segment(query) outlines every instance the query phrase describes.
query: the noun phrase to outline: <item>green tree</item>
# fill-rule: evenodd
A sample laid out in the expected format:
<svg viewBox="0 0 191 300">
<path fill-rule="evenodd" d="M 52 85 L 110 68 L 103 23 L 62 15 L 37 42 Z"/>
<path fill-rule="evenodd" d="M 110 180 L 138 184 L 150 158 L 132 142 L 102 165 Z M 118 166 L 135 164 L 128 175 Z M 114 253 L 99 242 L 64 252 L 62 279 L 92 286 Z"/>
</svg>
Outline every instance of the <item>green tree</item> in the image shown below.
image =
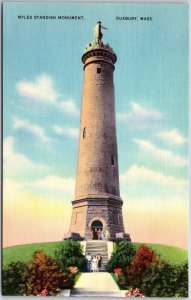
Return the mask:
<svg viewBox="0 0 191 300">
<path fill-rule="evenodd" d="M 179 266 L 179 270 L 177 279 L 176 294 L 177 297 L 188 297 L 188 262 L 185 263 Z"/>
<path fill-rule="evenodd" d="M 60 267 L 62 271 L 67 271 L 69 267 L 74 266 L 76 266 L 81 272 L 85 263 L 85 257 L 83 254 L 83 250 L 81 244 L 77 241 L 73 241 L 69 240 L 67 241 L 63 241 L 63 242 L 59 248 L 55 251 L 55 258 L 57 263 Z"/>
<path fill-rule="evenodd" d="M 118 243 L 116 248 L 113 252 L 109 261 L 107 264 L 106 269 L 109 272 L 113 272 L 114 269 L 118 267 L 122 268 L 124 270 L 130 263 L 132 259 L 132 258 L 135 254 L 135 249 L 132 243 L 128 241 L 124 240 Z"/>
<path fill-rule="evenodd" d="M 37 251 L 33 253 L 33 258 L 29 264 L 29 268 L 30 278 L 28 286 L 28 293 L 34 295 L 36 295 L 46 288 L 47 291 L 49 295 L 51 291 L 56 293 L 57 289 L 71 288 L 72 287 L 74 283 L 73 281 L 68 274 L 62 272 L 56 263 L 56 261 L 52 259 L 52 258 L 48 256 L 42 251 Z"/>
<path fill-rule="evenodd" d="M 188 297 L 188 264 L 180 265 L 182 266 L 171 265 L 165 262 L 161 262 L 160 264 L 153 264 L 149 266 L 143 278 L 141 286 L 147 296 L 154 297 Z"/>
<path fill-rule="evenodd" d="M 24 263 L 19 261 L 17 262 L 13 262 L 3 267 L 2 272 L 2 294 L 6 296 L 8 295 L 11 296 L 19 296 L 26 295 L 27 293 L 27 285 L 29 278 L 29 271 L 27 266 L 28 265 Z"/>
</svg>

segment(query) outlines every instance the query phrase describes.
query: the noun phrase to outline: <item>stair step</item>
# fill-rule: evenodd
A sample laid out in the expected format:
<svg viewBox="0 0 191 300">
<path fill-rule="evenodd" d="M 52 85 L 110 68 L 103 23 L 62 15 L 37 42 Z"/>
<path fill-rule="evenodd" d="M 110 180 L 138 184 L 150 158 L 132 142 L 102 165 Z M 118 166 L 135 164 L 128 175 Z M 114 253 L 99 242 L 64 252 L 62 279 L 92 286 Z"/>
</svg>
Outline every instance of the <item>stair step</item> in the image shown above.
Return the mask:
<svg viewBox="0 0 191 300">
<path fill-rule="evenodd" d="M 107 246 L 105 246 L 99 245 L 101 246 L 97 245 L 86 245 L 86 247 L 90 247 L 101 248 L 107 248 Z"/>
<path fill-rule="evenodd" d="M 99 249 L 97 250 L 93 249 L 89 249 L 85 252 L 87 253 L 91 252 L 89 253 L 99 253 L 102 254 L 100 253 L 107 255 L 108 252 L 106 251 L 102 251 Z"/>
<path fill-rule="evenodd" d="M 100 248 L 90 247 L 92 248 L 87 247 L 86 250 L 86 251 L 90 250 L 94 250 L 99 251 L 99 250 L 105 252 L 107 252 L 107 248 Z"/>
<path fill-rule="evenodd" d="M 96 255 L 100 254 L 103 258 L 104 256 L 106 257 L 109 255 L 106 253 L 104 253 L 100 251 L 101 252 L 95 251 L 88 251 L 90 252 L 86 252 L 86 254 L 90 253 L 90 255 L 94 255 L 92 254 Z"/>
<path fill-rule="evenodd" d="M 95 247 L 86 247 L 86 251 L 88 249 L 96 249 L 101 251 L 102 250 L 103 251 L 107 251 L 107 248 Z"/>
<path fill-rule="evenodd" d="M 92 247 L 88 247 L 87 246 L 86 251 L 89 250 L 95 250 L 100 251 L 98 250 L 105 252 L 107 252 L 107 248 L 98 248 Z"/>
<path fill-rule="evenodd" d="M 103 249 L 107 249 L 107 247 L 103 246 L 96 246 L 92 245 L 88 246 L 87 244 L 86 248 L 96 248 Z"/>
<path fill-rule="evenodd" d="M 103 252 L 101 249 L 87 249 L 86 253 L 89 252 L 94 252 L 98 253 L 100 250 L 100 254 L 102 252 L 103 253 L 107 253 L 109 252 L 104 250 Z"/>
<path fill-rule="evenodd" d="M 98 246 L 102 246 L 107 247 L 107 244 L 97 243 L 93 243 L 87 244 L 86 242 L 86 245 L 90 245 L 91 247 L 91 245 Z"/>
<path fill-rule="evenodd" d="M 96 246 L 103 247 L 107 247 L 107 244 L 96 244 L 98 243 L 94 244 L 93 243 L 89 244 L 85 243 L 87 244 L 85 245 L 92 246 Z"/>
<path fill-rule="evenodd" d="M 92 248 L 99 249 L 107 249 L 107 247 L 102 247 L 96 246 L 90 245 L 92 246 L 86 246 L 86 250 L 87 248 L 91 248 L 92 250 Z"/>
<path fill-rule="evenodd" d="M 87 297 L 121 297 L 121 293 L 117 291 L 96 291 L 90 290 L 78 289 L 74 289 L 73 291 L 72 289 L 70 296 L 73 297 L 78 297 L 76 296 L 84 297 L 82 296 Z"/>
<path fill-rule="evenodd" d="M 87 244 L 85 245 L 92 246 L 103 247 L 107 247 L 107 245 L 99 244 Z"/>
</svg>

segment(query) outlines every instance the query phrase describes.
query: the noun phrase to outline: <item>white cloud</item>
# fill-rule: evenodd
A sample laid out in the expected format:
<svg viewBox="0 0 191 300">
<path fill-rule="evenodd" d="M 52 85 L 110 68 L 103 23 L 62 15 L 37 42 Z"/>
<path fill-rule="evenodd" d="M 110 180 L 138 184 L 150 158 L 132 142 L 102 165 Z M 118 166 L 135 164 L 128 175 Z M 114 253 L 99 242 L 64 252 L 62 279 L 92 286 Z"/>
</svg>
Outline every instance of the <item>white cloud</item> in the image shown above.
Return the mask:
<svg viewBox="0 0 191 300">
<path fill-rule="evenodd" d="M 53 82 L 52 78 L 48 75 L 47 74 L 43 74 L 39 76 L 33 81 L 21 81 L 17 84 L 17 88 L 19 93 L 22 97 L 28 98 L 34 100 L 38 100 L 44 102 L 50 103 L 54 103 L 59 95 L 60 95 L 54 88 Z"/>
<path fill-rule="evenodd" d="M 44 129 L 38 125 L 34 124 L 27 120 L 23 120 L 18 118 L 14 118 L 13 121 L 13 128 L 16 129 L 21 129 L 29 132 L 36 136 L 41 142 L 46 142 L 44 143 L 50 142 L 51 139 L 47 136 L 46 135 Z"/>
<path fill-rule="evenodd" d="M 11 177 L 18 176 L 16 175 L 21 174 L 25 175 L 29 172 L 36 172 L 41 170 L 45 170 L 48 168 L 44 166 L 33 162 L 25 156 L 25 155 L 18 152 L 15 152 L 14 147 L 14 137 L 10 136 L 4 139 L 3 150 L 4 168 L 5 174 Z"/>
<path fill-rule="evenodd" d="M 166 165 L 173 167 L 183 167 L 187 165 L 188 161 L 188 160 L 180 156 L 176 155 L 171 151 L 162 149 L 157 147 L 147 140 L 134 139 L 134 141 L 145 154 L 145 155 L 149 155 L 154 158 L 160 161 L 165 162 Z"/>
<path fill-rule="evenodd" d="M 77 128 L 64 128 L 54 125 L 56 126 L 53 126 L 54 131 L 59 135 L 60 135 L 73 138 L 78 139 L 79 135 L 79 129 Z"/>
<path fill-rule="evenodd" d="M 74 193 L 75 187 L 75 180 L 72 178 L 64 178 L 57 176 L 59 175 L 53 174 L 55 175 L 49 175 L 44 178 L 38 180 L 34 182 L 29 184 L 30 185 L 43 189 L 46 191 L 57 191 L 70 193 Z"/>
<path fill-rule="evenodd" d="M 62 102 L 59 105 L 59 106 L 61 110 L 62 111 L 67 114 L 70 115 L 75 116 L 79 116 L 80 113 L 77 107 L 73 101 L 74 100 L 70 100 Z"/>
<path fill-rule="evenodd" d="M 118 119 L 122 121 L 127 122 L 134 125 L 141 125 L 142 123 L 146 124 L 150 124 L 151 122 L 155 122 L 160 120 L 163 118 L 163 114 L 159 111 L 154 109 L 148 109 L 143 107 L 139 104 L 135 102 L 132 102 L 130 103 L 131 107 L 131 111 L 127 113 L 118 113 L 117 115 Z"/>
<path fill-rule="evenodd" d="M 143 117 L 145 118 L 150 117 L 156 118 L 160 118 L 162 117 L 162 113 L 154 109 L 148 109 L 144 108 L 137 103 L 133 102 L 131 102 L 132 111 L 133 113 Z"/>
<path fill-rule="evenodd" d="M 173 129 L 169 131 L 162 131 L 157 134 L 158 137 L 164 141 L 169 143 L 179 145 L 184 144 L 189 140 L 187 139 L 183 136 L 180 133 L 177 129 Z"/>
<path fill-rule="evenodd" d="M 72 100 L 58 101 L 58 97 L 59 98 L 64 96 L 61 94 L 55 89 L 53 80 L 51 76 L 47 74 L 43 74 L 38 76 L 37 76 L 34 81 L 26 81 L 28 80 L 21 81 L 17 83 L 16 87 L 21 97 L 26 99 L 27 101 L 29 100 L 33 100 L 37 102 L 35 103 L 40 103 L 52 105 L 60 111 L 71 116 L 75 116 L 78 117 L 80 113 L 74 101 Z M 26 103 L 25 106 L 26 108 Z"/>
<path fill-rule="evenodd" d="M 120 176 L 121 181 L 125 183 L 132 184 L 136 184 L 148 182 L 146 183 L 153 183 L 159 185 L 175 187 L 175 188 L 180 187 L 188 187 L 188 183 L 186 180 L 179 178 L 174 178 L 176 177 L 166 175 L 160 172 L 155 171 L 142 166 L 140 166 L 134 165 L 130 167 L 128 171 Z"/>
</svg>

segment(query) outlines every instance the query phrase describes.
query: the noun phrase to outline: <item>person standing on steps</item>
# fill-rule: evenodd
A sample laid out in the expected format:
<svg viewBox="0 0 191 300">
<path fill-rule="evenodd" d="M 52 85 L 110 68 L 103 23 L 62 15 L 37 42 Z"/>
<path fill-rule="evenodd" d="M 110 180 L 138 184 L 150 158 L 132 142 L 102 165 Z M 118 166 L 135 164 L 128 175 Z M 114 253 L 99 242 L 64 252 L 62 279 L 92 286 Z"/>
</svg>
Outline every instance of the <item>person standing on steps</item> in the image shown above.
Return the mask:
<svg viewBox="0 0 191 300">
<path fill-rule="evenodd" d="M 107 227 L 105 235 L 105 236 L 107 240 L 110 236 L 108 228 Z"/>
<path fill-rule="evenodd" d="M 94 239 L 97 240 L 98 238 L 97 229 L 95 229 L 95 235 Z"/>
<path fill-rule="evenodd" d="M 102 258 L 100 254 L 97 255 L 98 263 L 98 271 L 99 269 L 100 271 L 101 265 Z"/>
<path fill-rule="evenodd" d="M 104 230 L 102 230 L 101 235 L 101 240 L 104 240 L 105 237 Z"/>
<path fill-rule="evenodd" d="M 90 272 L 91 270 L 91 264 L 92 258 L 89 252 L 87 256 L 86 254 L 86 258 L 87 266 L 86 264 L 87 268 L 87 271 Z"/>
<path fill-rule="evenodd" d="M 91 271 L 94 272 L 98 272 L 98 261 L 97 257 L 93 257 L 91 263 Z"/>
<path fill-rule="evenodd" d="M 97 232 L 98 241 L 99 240 L 101 239 L 101 233 L 100 228 Z"/>
</svg>

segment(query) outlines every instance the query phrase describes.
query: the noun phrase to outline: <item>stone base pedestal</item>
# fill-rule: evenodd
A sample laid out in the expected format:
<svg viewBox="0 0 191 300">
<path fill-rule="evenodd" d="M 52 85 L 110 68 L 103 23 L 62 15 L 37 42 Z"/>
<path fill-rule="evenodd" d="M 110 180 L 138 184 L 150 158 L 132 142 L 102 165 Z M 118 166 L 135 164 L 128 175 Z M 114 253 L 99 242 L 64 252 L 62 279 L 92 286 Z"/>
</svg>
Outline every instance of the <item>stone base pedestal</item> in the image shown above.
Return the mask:
<svg viewBox="0 0 191 300">
<path fill-rule="evenodd" d="M 131 241 L 130 235 L 124 232 L 118 232 L 120 233 L 116 233 L 116 238 L 115 236 L 116 240 L 123 240 L 121 239 L 125 240 L 123 239 L 130 241 Z"/>
<path fill-rule="evenodd" d="M 120 197 L 113 197 L 107 196 L 109 197 L 92 198 L 88 198 L 76 200 L 72 202 L 73 207 L 71 223 L 70 229 L 70 233 L 76 233 L 85 240 L 92 240 L 92 227 L 95 222 L 99 222 L 102 226 L 102 230 L 106 232 L 107 229 L 109 234 L 105 239 L 111 240 L 116 238 L 116 234 L 118 234 L 123 238 L 127 237 L 124 232 L 124 227 L 122 213 L 122 208 L 123 202 Z"/>
<path fill-rule="evenodd" d="M 81 241 L 84 239 L 79 235 L 81 234 L 73 232 L 69 232 L 65 234 L 64 235 L 63 240 L 72 240 Z"/>
</svg>

